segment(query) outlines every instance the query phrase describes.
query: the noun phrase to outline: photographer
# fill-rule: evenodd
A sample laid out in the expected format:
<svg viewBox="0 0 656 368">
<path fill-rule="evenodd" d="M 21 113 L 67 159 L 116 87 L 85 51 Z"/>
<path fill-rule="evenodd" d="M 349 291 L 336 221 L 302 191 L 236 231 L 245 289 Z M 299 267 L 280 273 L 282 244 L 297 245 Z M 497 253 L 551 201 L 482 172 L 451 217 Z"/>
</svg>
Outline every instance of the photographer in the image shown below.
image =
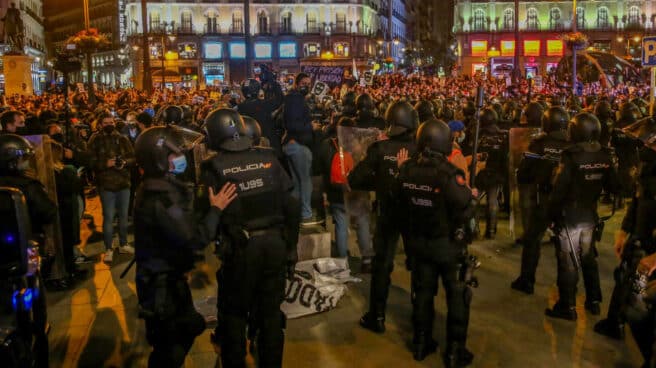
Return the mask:
<svg viewBox="0 0 656 368">
<path fill-rule="evenodd" d="M 134 254 L 134 248 L 128 244 L 127 239 L 129 197 L 130 193 L 130 168 L 134 163 L 134 151 L 129 139 L 116 131 L 114 117 L 107 111 L 100 113 L 97 120 L 101 130 L 92 136 L 89 142 L 89 153 L 96 176 L 96 183 L 101 200 L 103 216 L 103 227 L 104 241 L 106 250 L 104 262 L 111 263 L 113 259 L 113 219 L 118 209 L 119 235 L 120 245 L 119 252 Z"/>
</svg>

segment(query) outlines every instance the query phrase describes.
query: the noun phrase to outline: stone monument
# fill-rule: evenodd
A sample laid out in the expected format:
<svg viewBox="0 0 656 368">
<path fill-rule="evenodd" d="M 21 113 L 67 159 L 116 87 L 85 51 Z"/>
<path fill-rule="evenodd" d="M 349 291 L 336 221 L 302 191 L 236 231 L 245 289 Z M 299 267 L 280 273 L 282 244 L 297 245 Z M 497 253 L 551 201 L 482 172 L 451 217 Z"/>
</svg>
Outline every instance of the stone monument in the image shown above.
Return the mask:
<svg viewBox="0 0 656 368">
<path fill-rule="evenodd" d="M 24 27 L 20 12 L 16 7 L 15 3 L 11 3 L 3 19 L 2 17 L 5 42 L 10 46 L 11 50 L 3 55 L 4 72 L 5 82 L 5 95 L 12 95 L 16 94 L 25 95 L 29 95 L 33 94 L 33 87 L 31 67 L 33 59 L 23 53 L 23 43 Z"/>
</svg>

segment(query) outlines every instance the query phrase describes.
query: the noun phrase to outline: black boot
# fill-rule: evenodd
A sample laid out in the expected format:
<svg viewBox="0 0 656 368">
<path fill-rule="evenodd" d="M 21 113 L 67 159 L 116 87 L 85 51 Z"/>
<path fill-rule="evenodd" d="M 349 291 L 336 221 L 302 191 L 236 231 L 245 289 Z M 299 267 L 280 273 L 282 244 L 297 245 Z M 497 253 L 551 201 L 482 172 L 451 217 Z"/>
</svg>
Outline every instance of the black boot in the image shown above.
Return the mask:
<svg viewBox="0 0 656 368">
<path fill-rule="evenodd" d="M 369 312 L 362 316 L 359 322 L 362 327 L 372 331 L 376 333 L 385 333 L 385 323 L 384 325 L 385 320 L 384 316 L 378 316 L 371 312 Z"/>
<path fill-rule="evenodd" d="M 446 353 L 444 357 L 444 363 L 446 368 L 456 368 L 465 367 L 471 364 L 475 355 L 465 348 L 464 344 L 456 343 L 450 343 Z"/>
<path fill-rule="evenodd" d="M 610 319 L 604 319 L 594 324 L 594 331 L 599 334 L 606 336 L 613 339 L 620 340 L 624 339 L 624 324 L 614 321 Z"/>
<path fill-rule="evenodd" d="M 592 315 L 600 315 L 601 310 L 600 309 L 600 302 L 598 301 L 587 302 L 586 300 L 585 305 L 585 309 L 589 311 Z"/>
<path fill-rule="evenodd" d="M 416 361 L 423 361 L 427 356 L 436 351 L 437 347 L 437 343 L 428 333 L 424 332 L 417 332 L 413 340 L 413 356 Z"/>
<path fill-rule="evenodd" d="M 531 295 L 534 293 L 534 285 L 521 277 L 519 277 L 511 283 L 511 288 L 518 291 L 522 292 L 526 294 Z"/>
<path fill-rule="evenodd" d="M 563 319 L 571 321 L 576 321 L 577 317 L 577 313 L 576 312 L 575 307 L 571 306 L 572 307 L 557 302 L 553 308 L 547 308 L 544 314 L 550 317 Z"/>
</svg>

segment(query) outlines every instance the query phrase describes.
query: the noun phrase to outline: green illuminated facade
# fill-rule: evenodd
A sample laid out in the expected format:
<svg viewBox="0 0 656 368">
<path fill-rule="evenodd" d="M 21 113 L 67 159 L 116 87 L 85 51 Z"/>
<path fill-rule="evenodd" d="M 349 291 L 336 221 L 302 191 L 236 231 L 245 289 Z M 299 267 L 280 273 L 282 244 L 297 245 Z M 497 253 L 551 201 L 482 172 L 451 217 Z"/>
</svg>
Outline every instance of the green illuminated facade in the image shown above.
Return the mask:
<svg viewBox="0 0 656 368">
<path fill-rule="evenodd" d="M 514 51 L 510 46 L 515 39 L 515 7 L 513 1 L 480 1 L 462 0 L 456 2 L 453 31 L 458 41 L 458 55 L 463 74 L 470 74 L 477 70 L 493 71 L 500 65 L 512 66 Z M 638 1 L 634 0 L 622 1 L 578 0 L 577 5 L 577 29 L 587 34 L 590 40 L 590 47 L 630 58 L 639 57 L 641 36 L 655 32 L 656 16 L 656 1 L 646 0 Z M 563 33 L 571 32 L 574 18 L 573 1 L 520 1 L 518 15 L 519 37 L 516 43 L 519 50 L 521 70 L 536 73 L 546 73 L 560 58 L 567 50 L 560 50 L 557 43 Z"/>
</svg>

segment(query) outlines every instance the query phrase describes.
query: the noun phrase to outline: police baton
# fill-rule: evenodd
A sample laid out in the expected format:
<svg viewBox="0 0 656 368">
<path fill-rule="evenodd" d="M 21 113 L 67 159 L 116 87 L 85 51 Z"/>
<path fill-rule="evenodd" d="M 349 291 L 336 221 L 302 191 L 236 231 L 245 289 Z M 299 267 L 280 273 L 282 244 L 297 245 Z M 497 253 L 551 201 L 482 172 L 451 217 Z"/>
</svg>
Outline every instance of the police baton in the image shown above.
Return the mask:
<svg viewBox="0 0 656 368">
<path fill-rule="evenodd" d="M 472 159 L 470 169 L 470 185 L 473 189 L 475 186 L 475 182 L 477 163 L 478 144 L 480 128 L 480 111 L 484 104 L 485 93 L 483 85 L 479 85 L 477 89 L 476 104 L 476 122 L 474 138 L 473 143 L 473 148 Z"/>
<path fill-rule="evenodd" d="M 120 279 L 123 279 L 135 263 L 136 262 L 136 258 L 133 258 L 124 270 L 120 275 Z"/>
<path fill-rule="evenodd" d="M 580 262 L 575 248 L 572 241 L 569 230 L 567 225 L 564 225 L 563 227 L 565 231 L 568 241 L 570 249 L 571 256 L 575 266 L 577 270 L 580 270 L 581 268 Z"/>
</svg>

